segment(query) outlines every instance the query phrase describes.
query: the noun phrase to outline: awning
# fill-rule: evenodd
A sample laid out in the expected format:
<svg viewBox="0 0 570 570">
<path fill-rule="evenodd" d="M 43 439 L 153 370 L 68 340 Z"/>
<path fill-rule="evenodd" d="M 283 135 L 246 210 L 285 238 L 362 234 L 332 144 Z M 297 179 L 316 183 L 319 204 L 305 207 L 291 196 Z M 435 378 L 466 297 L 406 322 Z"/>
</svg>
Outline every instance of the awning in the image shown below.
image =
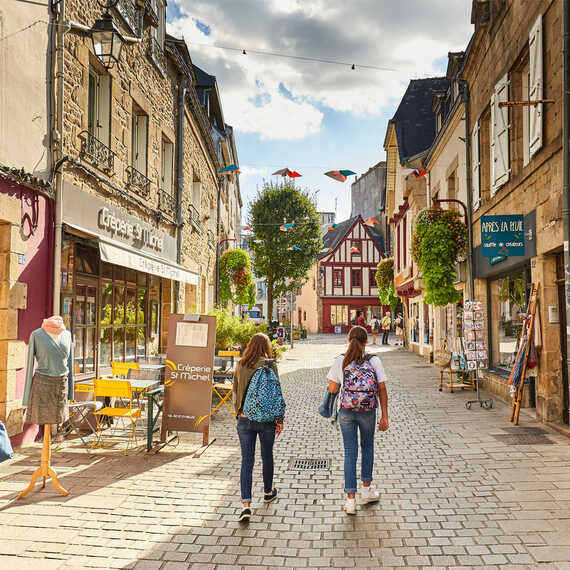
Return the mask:
<svg viewBox="0 0 570 570">
<path fill-rule="evenodd" d="M 170 263 L 142 253 L 127 247 L 120 247 L 100 239 L 99 243 L 101 259 L 106 262 L 122 266 L 172 280 L 187 283 L 193 285 L 198 285 L 198 275 L 177 264 Z"/>
</svg>

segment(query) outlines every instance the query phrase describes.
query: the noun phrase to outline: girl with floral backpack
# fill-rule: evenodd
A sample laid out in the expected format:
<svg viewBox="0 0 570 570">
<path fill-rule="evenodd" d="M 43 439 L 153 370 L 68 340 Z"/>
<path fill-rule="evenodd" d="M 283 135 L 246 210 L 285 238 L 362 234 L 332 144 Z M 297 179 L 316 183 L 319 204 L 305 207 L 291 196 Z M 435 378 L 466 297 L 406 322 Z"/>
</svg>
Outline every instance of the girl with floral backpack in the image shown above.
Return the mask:
<svg viewBox="0 0 570 570">
<path fill-rule="evenodd" d="M 346 502 L 344 508 L 347 514 L 356 514 L 356 497 L 357 485 L 356 466 L 358 454 L 358 432 L 360 432 L 360 445 L 362 453 L 361 468 L 362 489 L 360 495 L 360 503 L 367 503 L 379 501 L 379 494 L 372 482 L 373 478 L 374 450 L 374 438 L 376 422 L 376 410 L 379 400 L 382 414 L 378 424 L 378 430 L 385 432 L 388 428 L 388 397 L 385 385 L 386 376 L 381 360 L 375 355 L 366 354 L 365 349 L 368 338 L 367 331 L 363 327 L 355 326 L 348 332 L 349 347 L 345 354 L 337 357 L 327 376 L 329 383 L 329 391 L 334 394 L 340 390 L 338 401 L 339 410 L 338 419 L 344 441 L 344 467 Z"/>
</svg>

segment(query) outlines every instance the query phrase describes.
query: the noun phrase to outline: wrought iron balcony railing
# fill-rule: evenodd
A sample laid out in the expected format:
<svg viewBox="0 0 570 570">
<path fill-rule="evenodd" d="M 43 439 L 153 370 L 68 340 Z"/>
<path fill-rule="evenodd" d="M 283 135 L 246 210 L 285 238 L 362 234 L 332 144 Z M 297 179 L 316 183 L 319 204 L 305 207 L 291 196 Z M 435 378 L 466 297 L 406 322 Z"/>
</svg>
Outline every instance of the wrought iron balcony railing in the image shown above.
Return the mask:
<svg viewBox="0 0 570 570">
<path fill-rule="evenodd" d="M 86 130 L 79 134 L 82 139 L 81 156 L 86 158 L 100 168 L 108 172 L 113 172 L 114 168 L 114 163 L 115 153 L 105 144 Z"/>
<path fill-rule="evenodd" d="M 211 231 L 213 230 L 208 230 L 207 233 L 207 238 L 208 246 L 210 247 L 214 247 L 215 245 L 215 240 L 214 233 Z"/>
<path fill-rule="evenodd" d="M 199 217 L 199 213 L 197 209 L 192 204 L 188 204 L 188 212 L 189 220 L 190 224 L 194 227 L 196 231 L 201 232 L 202 228 Z"/>
<path fill-rule="evenodd" d="M 177 198 L 170 193 L 160 188 L 159 193 L 159 210 L 172 217 L 174 217 L 176 213 L 177 205 Z"/>
<path fill-rule="evenodd" d="M 148 54 L 152 61 L 158 68 L 161 73 L 166 74 L 167 64 L 165 53 L 163 47 L 161 47 L 158 41 L 154 37 L 150 37 L 149 39 Z"/>
<path fill-rule="evenodd" d="M 140 172 L 133 166 L 126 167 L 127 183 L 131 188 L 134 192 L 138 194 L 144 198 L 148 198 L 150 194 L 150 186 L 151 182 L 150 179 Z"/>
</svg>

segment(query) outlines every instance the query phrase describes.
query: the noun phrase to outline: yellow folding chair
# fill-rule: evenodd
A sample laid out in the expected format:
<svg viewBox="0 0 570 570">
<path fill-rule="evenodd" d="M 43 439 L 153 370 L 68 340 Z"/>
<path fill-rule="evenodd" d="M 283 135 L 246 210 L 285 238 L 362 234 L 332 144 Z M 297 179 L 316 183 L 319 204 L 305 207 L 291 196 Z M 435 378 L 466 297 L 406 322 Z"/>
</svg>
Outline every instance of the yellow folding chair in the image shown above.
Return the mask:
<svg viewBox="0 0 570 570">
<path fill-rule="evenodd" d="M 133 406 L 133 401 L 131 383 L 126 380 L 118 380 L 94 379 L 94 398 L 119 398 L 125 407 L 106 406 L 94 413 L 97 424 L 97 432 L 96 437 L 92 443 L 91 448 L 99 447 L 97 448 L 111 447 L 124 441 L 124 439 L 120 440 L 115 440 L 103 437 L 103 430 L 105 426 L 104 417 L 110 417 L 117 418 L 118 421 L 124 420 L 125 422 L 129 419 L 130 423 L 120 429 L 118 425 L 113 425 L 109 430 L 114 433 L 117 428 L 127 432 L 128 436 L 127 442 L 124 453 L 127 454 L 129 448 L 129 444 L 134 440 L 134 447 L 138 446 L 136 434 L 136 422 L 141 416 L 141 409 Z"/>
<path fill-rule="evenodd" d="M 138 362 L 115 362 L 111 361 L 112 373 L 113 377 L 121 377 L 126 378 L 130 369 L 140 369 L 140 366 Z"/>
<path fill-rule="evenodd" d="M 213 384 L 213 391 L 216 395 L 219 400 L 216 406 L 212 409 L 211 413 L 212 417 L 223 405 L 227 405 L 226 406 L 235 417 L 236 413 L 234 406 L 232 398 L 233 392 L 233 383 L 217 382 Z"/>
</svg>

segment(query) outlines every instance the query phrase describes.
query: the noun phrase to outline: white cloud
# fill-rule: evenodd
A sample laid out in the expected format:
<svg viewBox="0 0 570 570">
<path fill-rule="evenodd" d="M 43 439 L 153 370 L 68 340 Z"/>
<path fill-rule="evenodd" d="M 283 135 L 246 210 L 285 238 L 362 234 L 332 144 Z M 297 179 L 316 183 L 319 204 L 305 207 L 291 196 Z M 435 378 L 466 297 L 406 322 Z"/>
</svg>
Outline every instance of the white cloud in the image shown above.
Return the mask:
<svg viewBox="0 0 570 570">
<path fill-rule="evenodd" d="M 186 39 L 194 62 L 218 78 L 226 121 L 240 131 L 259 134 L 262 140 L 299 140 L 319 132 L 322 126 L 324 109 L 378 117 L 384 108 L 398 101 L 410 78 L 438 75 L 433 63 L 451 51 L 464 50 L 471 30 L 469 19 L 470 2 L 464 0 L 403 0 L 393 1 L 363 0 L 196 0 L 171 0 L 169 5 L 176 4 L 182 15 L 169 23 L 169 33 Z M 256 49 L 356 63 L 357 67 L 354 71 L 347 67 L 257 55 L 250 52 Z M 359 63 L 395 68 L 395 72 L 358 69 Z M 250 51 L 247 55 L 234 51 L 218 49 L 197 44 L 232 46 Z M 196 20 L 210 27 L 210 35 L 203 34 L 196 25 Z"/>
<path fill-rule="evenodd" d="M 240 166 L 240 179 L 250 176 L 266 176 L 270 173 L 267 167 L 260 168 L 256 167 Z"/>
</svg>

